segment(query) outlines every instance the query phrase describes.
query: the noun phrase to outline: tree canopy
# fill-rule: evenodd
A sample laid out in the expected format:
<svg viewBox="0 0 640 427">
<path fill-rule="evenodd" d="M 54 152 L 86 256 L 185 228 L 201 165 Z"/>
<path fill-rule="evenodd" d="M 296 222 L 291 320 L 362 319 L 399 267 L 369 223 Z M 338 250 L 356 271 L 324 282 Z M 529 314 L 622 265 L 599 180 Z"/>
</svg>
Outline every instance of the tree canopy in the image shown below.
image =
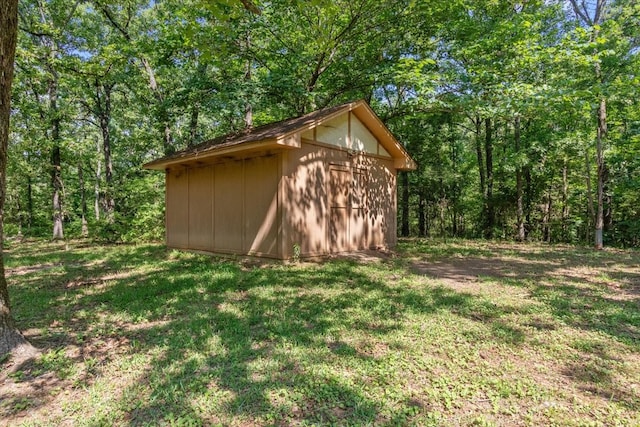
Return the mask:
<svg viewBox="0 0 640 427">
<path fill-rule="evenodd" d="M 144 162 L 219 135 L 360 98 L 366 99 L 419 163 L 418 169 L 399 178 L 399 230 L 403 235 L 481 237 L 558 242 L 636 246 L 640 244 L 640 116 L 637 89 L 640 85 L 640 5 L 630 0 L 566 1 L 462 1 L 356 0 L 270 1 L 202 0 L 114 1 L 21 0 L 11 123 L 8 151 L 5 226 L 9 236 L 90 237 L 101 241 L 156 239 L 163 235 L 163 177 L 140 169 Z"/>
</svg>

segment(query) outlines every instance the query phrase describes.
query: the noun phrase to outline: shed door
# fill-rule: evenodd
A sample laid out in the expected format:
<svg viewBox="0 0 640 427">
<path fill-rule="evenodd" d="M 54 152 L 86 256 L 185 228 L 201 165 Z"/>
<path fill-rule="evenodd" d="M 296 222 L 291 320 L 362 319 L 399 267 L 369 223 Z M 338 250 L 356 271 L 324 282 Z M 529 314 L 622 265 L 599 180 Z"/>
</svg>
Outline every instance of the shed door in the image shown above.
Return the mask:
<svg viewBox="0 0 640 427">
<path fill-rule="evenodd" d="M 349 227 L 350 205 L 351 170 L 347 169 L 340 169 L 332 168 L 330 171 L 330 219 L 329 232 L 330 252 L 340 252 L 349 250 Z"/>
<path fill-rule="evenodd" d="M 368 227 L 365 208 L 366 198 L 365 190 L 366 188 L 366 175 L 362 169 L 353 169 L 352 174 L 350 193 L 350 206 L 349 227 L 350 245 L 352 250 L 361 249 L 366 248 L 370 246 L 370 231 Z"/>
</svg>

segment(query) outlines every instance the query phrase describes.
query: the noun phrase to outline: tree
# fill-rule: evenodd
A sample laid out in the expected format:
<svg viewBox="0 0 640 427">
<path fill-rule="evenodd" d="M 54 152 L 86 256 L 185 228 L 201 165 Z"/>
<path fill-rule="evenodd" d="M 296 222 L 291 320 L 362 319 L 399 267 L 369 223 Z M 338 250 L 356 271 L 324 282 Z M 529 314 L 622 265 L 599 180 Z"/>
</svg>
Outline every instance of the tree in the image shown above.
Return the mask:
<svg viewBox="0 0 640 427">
<path fill-rule="evenodd" d="M 8 0 L 0 2 L 0 356 L 10 352 L 23 355 L 32 355 L 36 353 L 35 349 L 30 345 L 16 327 L 12 315 L 7 283 L 5 275 L 4 260 L 4 206 L 6 197 L 6 172 L 9 131 L 11 88 L 13 77 L 18 22 L 17 13 L 18 0 Z"/>
<path fill-rule="evenodd" d="M 596 250 L 604 247 L 604 233 L 607 223 L 611 229 L 611 217 L 605 213 L 605 203 L 610 209 L 611 203 L 607 203 L 606 187 L 610 166 L 606 163 L 605 155 L 609 140 L 609 129 L 608 122 L 610 102 L 616 91 L 612 87 L 620 75 L 627 69 L 630 62 L 637 54 L 637 34 L 630 34 L 630 29 L 637 27 L 637 5 L 632 2 L 624 0 L 596 0 L 594 4 L 587 4 L 583 1 L 569 0 L 577 25 L 575 33 L 579 42 L 581 36 L 588 38 L 588 42 L 582 44 L 583 48 L 582 52 L 583 63 L 590 67 L 592 77 L 586 79 L 586 85 L 592 94 L 591 101 L 594 105 L 596 158 L 596 176 L 595 243 Z"/>
</svg>

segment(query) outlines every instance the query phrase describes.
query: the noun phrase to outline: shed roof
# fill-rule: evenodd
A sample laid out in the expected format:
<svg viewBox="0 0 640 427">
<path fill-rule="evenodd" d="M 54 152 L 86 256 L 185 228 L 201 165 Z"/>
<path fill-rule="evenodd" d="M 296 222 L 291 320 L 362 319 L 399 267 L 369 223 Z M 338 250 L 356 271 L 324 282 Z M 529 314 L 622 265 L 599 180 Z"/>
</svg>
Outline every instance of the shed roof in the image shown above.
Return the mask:
<svg viewBox="0 0 640 427">
<path fill-rule="evenodd" d="M 416 165 L 404 148 L 383 123 L 364 100 L 358 100 L 340 105 L 321 109 L 302 116 L 288 119 L 228 134 L 218 137 L 147 163 L 143 167 L 147 169 L 163 170 L 173 165 L 187 164 L 215 157 L 259 149 L 282 148 L 293 148 L 300 147 L 300 136 L 302 132 L 315 127 L 326 121 L 345 113 L 351 111 L 362 121 L 394 159 L 394 164 L 398 170 L 415 170 Z"/>
</svg>

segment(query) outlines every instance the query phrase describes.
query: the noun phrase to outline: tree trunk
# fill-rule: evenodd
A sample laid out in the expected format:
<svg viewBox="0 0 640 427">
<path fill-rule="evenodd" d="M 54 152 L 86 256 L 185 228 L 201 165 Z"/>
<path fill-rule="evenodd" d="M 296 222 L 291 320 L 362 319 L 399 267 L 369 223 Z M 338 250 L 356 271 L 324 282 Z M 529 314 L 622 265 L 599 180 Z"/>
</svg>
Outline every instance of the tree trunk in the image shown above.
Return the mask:
<svg viewBox="0 0 640 427">
<path fill-rule="evenodd" d="M 172 132 L 169 112 L 165 103 L 164 97 L 158 85 L 153 68 L 148 59 L 141 55 L 140 60 L 149 80 L 149 87 L 156 100 L 156 105 L 158 122 L 163 136 L 163 145 L 165 155 L 172 154 L 175 150 Z"/>
<path fill-rule="evenodd" d="M 591 167 L 589 154 L 589 150 L 585 148 L 585 177 L 586 185 L 588 217 L 587 220 L 587 230 L 590 230 L 595 223 L 596 216 L 595 211 L 593 196 L 591 177 Z M 591 234 L 591 231 L 587 232 Z"/>
<path fill-rule="evenodd" d="M 551 230 L 552 208 L 552 187 L 550 184 L 548 191 L 547 200 L 543 208 L 543 241 L 547 243 L 551 243 Z"/>
<path fill-rule="evenodd" d="M 458 211 L 460 196 L 460 183 L 458 179 L 454 179 L 452 186 L 451 195 L 452 217 L 452 235 L 457 238 L 458 232 Z M 448 139 L 450 148 L 452 168 L 456 177 L 458 175 L 459 165 L 459 156 L 456 144 L 456 137 L 454 129 L 453 119 L 450 113 L 447 118 L 448 122 L 448 130 L 449 137 Z"/>
<path fill-rule="evenodd" d="M 605 168 L 603 152 L 603 141 L 606 137 L 607 128 L 606 119 L 606 100 L 602 97 L 598 110 L 598 122 L 596 148 L 597 170 L 597 208 L 595 234 L 595 249 L 603 249 L 604 208 L 604 188 Z"/>
<path fill-rule="evenodd" d="M 420 190 L 419 194 L 418 207 L 418 233 L 420 237 L 426 236 L 425 210 L 425 203 L 424 192 Z"/>
<path fill-rule="evenodd" d="M 245 110 L 245 128 L 249 129 L 253 127 L 253 111 L 249 96 L 248 91 L 246 91 Z M 246 65 L 244 80 L 247 85 L 251 82 L 252 76 L 252 60 L 248 58 Z M 246 40 L 246 48 L 248 52 L 250 50 L 251 42 L 250 35 L 247 33 Z"/>
<path fill-rule="evenodd" d="M 402 184 L 402 205 L 401 228 L 401 236 L 405 237 L 409 236 L 409 179 L 408 172 L 401 172 Z"/>
<path fill-rule="evenodd" d="M 32 180 L 30 172 L 27 177 L 27 229 L 30 230 L 33 224 L 33 187 Z"/>
<path fill-rule="evenodd" d="M 57 76 L 57 72 L 51 67 L 50 71 L 51 73 L 48 90 L 50 113 L 52 117 L 51 122 L 51 139 L 52 143 L 51 160 L 52 209 L 52 216 L 53 228 L 52 239 L 57 240 L 64 238 L 63 223 L 62 196 L 63 184 L 62 185 L 61 162 L 60 137 L 60 117 L 58 113 L 57 98 L 57 89 L 58 83 Z"/>
<path fill-rule="evenodd" d="M 447 202 L 446 198 L 441 198 L 440 202 L 438 205 L 439 209 L 440 229 L 440 234 L 441 238 L 446 239 L 446 220 Z"/>
<path fill-rule="evenodd" d="M 96 80 L 95 84 L 96 88 L 96 97 L 97 109 L 102 137 L 102 149 L 105 167 L 105 181 L 106 185 L 105 200 L 105 208 L 108 221 L 113 221 L 115 209 L 115 200 L 113 194 L 113 168 L 111 152 L 110 126 L 111 116 L 111 95 L 114 85 L 111 83 L 101 83 Z"/>
<path fill-rule="evenodd" d="M 568 161 L 566 157 L 563 159 L 562 180 L 563 184 L 562 185 L 562 230 L 563 240 L 568 243 L 569 237 L 568 223 L 569 215 L 568 192 Z"/>
<path fill-rule="evenodd" d="M 524 169 L 525 189 L 525 210 L 524 214 L 525 218 L 525 229 L 524 231 L 526 240 L 528 238 L 528 234 L 531 229 L 531 217 L 533 193 L 531 172 L 531 168 L 527 165 Z"/>
<path fill-rule="evenodd" d="M 100 204 L 101 194 L 100 190 L 101 176 L 101 162 L 99 157 L 98 157 L 96 161 L 96 165 L 94 191 L 94 212 L 96 221 L 100 220 Z M 99 156 L 100 153 L 100 144 L 98 139 L 96 139 L 96 148 Z"/>
<path fill-rule="evenodd" d="M 198 127 L 199 113 L 200 107 L 198 102 L 194 100 L 194 102 L 191 106 L 189 126 L 189 139 L 188 146 L 192 146 L 197 144 L 198 140 Z"/>
<path fill-rule="evenodd" d="M 485 205 L 486 217 L 485 230 L 485 238 L 492 238 L 495 225 L 495 212 L 493 204 L 493 150 L 492 129 L 491 118 L 485 118 L 485 151 L 486 173 L 486 182 Z"/>
<path fill-rule="evenodd" d="M 51 160 L 52 164 L 51 179 L 53 191 L 52 198 L 53 220 L 53 234 L 52 236 L 54 240 L 59 240 L 64 238 L 63 225 L 62 194 L 61 160 L 60 148 L 58 144 L 53 146 Z"/>
<path fill-rule="evenodd" d="M 525 241 L 524 210 L 522 172 L 522 168 L 518 159 L 516 166 L 516 201 L 517 233 L 517 240 L 521 242 Z M 514 135 L 516 156 L 520 157 L 521 143 L 520 117 L 516 116 L 514 120 Z"/>
<path fill-rule="evenodd" d="M 87 209 L 86 196 L 84 176 L 83 171 L 82 162 L 78 162 L 78 177 L 80 190 L 81 200 L 81 232 L 83 237 L 87 237 L 89 233 L 87 219 Z"/>
<path fill-rule="evenodd" d="M 156 100 L 156 115 L 159 128 L 163 141 L 163 146 L 165 155 L 175 153 L 175 148 L 173 139 L 169 112 L 165 102 L 163 94 L 157 82 L 153 68 L 149 60 L 144 56 L 140 54 L 139 59 L 146 74 L 149 82 L 149 87 L 153 96 Z M 128 22 L 123 26 L 117 19 L 115 14 L 110 9 L 108 2 L 97 5 L 114 29 L 120 33 L 131 46 L 135 44 L 129 33 Z"/>
<path fill-rule="evenodd" d="M 6 196 L 6 170 L 9 129 L 11 93 L 16 45 L 18 18 L 17 14 L 18 0 L 3 0 L 0 4 L 0 49 L 0 356 L 10 353 L 23 356 L 32 356 L 36 354 L 36 350 L 31 346 L 17 329 L 11 311 L 11 307 L 4 267 L 4 236 L 3 231 L 4 207 Z"/>
<path fill-rule="evenodd" d="M 599 93 L 599 105 L 597 111 L 597 129 L 596 150 L 597 172 L 597 210 L 595 214 L 595 248 L 599 250 L 603 248 L 604 207 L 605 165 L 603 153 L 603 143 L 606 138 L 607 130 L 607 124 L 606 99 L 602 93 Z M 576 15 L 577 20 L 581 22 L 592 30 L 590 39 L 592 43 L 598 39 L 600 28 L 607 16 L 607 9 L 612 2 L 605 0 L 597 0 L 585 8 L 585 1 L 579 3 L 578 0 L 570 0 L 570 3 Z M 601 68 L 601 63 L 596 60 L 594 69 L 596 79 L 593 89 L 605 83 Z M 594 57 L 599 55 L 597 47 L 594 51 Z"/>
<path fill-rule="evenodd" d="M 609 180 L 609 168 L 605 162 L 604 171 L 604 175 L 603 179 L 604 183 L 604 187 L 603 191 L 604 195 L 604 231 L 608 232 L 613 230 L 613 198 L 611 193 L 608 188 Z"/>
<path fill-rule="evenodd" d="M 486 182 L 484 164 L 484 160 L 482 151 L 481 132 L 481 120 L 478 116 L 473 121 L 475 128 L 475 141 L 476 155 L 478 167 L 480 183 L 480 195 L 484 198 L 486 190 Z"/>
</svg>

